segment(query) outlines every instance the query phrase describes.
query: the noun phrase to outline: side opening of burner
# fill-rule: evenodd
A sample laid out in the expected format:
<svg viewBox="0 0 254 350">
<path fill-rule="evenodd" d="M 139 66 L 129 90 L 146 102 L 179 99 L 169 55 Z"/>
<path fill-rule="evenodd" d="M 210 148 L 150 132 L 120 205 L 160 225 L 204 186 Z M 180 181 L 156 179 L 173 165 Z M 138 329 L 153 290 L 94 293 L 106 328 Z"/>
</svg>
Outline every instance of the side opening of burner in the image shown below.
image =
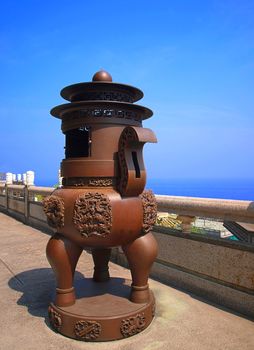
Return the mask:
<svg viewBox="0 0 254 350">
<path fill-rule="evenodd" d="M 68 130 L 65 134 L 66 138 L 65 151 L 65 157 L 68 158 L 88 157 L 91 156 L 91 127 L 90 127 L 83 126 L 76 129 Z"/>
<path fill-rule="evenodd" d="M 135 172 L 136 178 L 140 178 L 141 176 L 139 164 L 138 165 L 137 153 L 136 151 L 132 151 L 132 158 L 135 169 Z"/>
</svg>

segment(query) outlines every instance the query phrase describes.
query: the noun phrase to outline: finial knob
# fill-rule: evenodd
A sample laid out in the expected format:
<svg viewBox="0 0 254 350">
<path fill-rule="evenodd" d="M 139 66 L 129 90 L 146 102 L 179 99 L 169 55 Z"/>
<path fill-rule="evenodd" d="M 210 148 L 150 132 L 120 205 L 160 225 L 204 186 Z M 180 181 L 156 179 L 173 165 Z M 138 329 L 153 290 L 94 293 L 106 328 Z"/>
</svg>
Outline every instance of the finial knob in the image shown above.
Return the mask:
<svg viewBox="0 0 254 350">
<path fill-rule="evenodd" d="M 93 81 L 105 81 L 112 82 L 112 76 L 107 72 L 103 70 L 99 70 L 101 71 L 96 72 L 93 77 L 92 80 Z"/>
</svg>

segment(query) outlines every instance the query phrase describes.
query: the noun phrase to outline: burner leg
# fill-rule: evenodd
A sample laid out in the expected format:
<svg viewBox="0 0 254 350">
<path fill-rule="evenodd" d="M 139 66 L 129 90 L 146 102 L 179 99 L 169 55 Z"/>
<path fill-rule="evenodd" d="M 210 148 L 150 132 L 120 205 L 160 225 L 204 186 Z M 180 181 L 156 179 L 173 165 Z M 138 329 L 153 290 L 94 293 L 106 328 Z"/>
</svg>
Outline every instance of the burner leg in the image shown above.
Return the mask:
<svg viewBox="0 0 254 350">
<path fill-rule="evenodd" d="M 76 299 L 73 284 L 73 279 L 76 266 L 83 249 L 66 238 L 57 232 L 49 241 L 47 245 L 46 252 L 47 258 L 55 274 L 57 282 L 56 295 L 56 299 L 55 304 L 58 306 L 66 306 L 73 305 Z"/>
<path fill-rule="evenodd" d="M 127 258 L 131 272 L 132 278 L 132 286 L 130 300 L 135 303 L 146 303 L 149 299 L 149 292 L 148 279 L 151 267 L 156 258 L 158 251 L 157 243 L 155 239 L 151 233 L 150 233 L 137 239 L 129 244 L 122 247 L 123 250 Z"/>
<path fill-rule="evenodd" d="M 108 265 L 111 253 L 111 249 L 97 248 L 99 249 L 96 248 L 92 249 L 92 253 L 94 264 L 94 272 L 93 277 L 94 281 L 99 282 L 104 282 L 109 280 L 110 278 Z"/>
</svg>

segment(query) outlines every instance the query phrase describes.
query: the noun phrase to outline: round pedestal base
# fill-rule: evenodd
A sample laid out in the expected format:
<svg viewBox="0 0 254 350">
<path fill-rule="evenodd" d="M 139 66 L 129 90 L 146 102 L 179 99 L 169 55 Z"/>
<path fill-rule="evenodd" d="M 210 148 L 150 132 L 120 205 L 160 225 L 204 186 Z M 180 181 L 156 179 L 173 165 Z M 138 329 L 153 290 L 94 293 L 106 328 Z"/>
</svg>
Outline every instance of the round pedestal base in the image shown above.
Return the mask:
<svg viewBox="0 0 254 350">
<path fill-rule="evenodd" d="M 59 307 L 51 303 L 49 307 L 49 314 L 50 322 L 53 328 L 60 333 L 71 338 L 84 341 L 104 341 L 115 340 L 132 336 L 144 330 L 151 323 L 155 310 L 155 301 L 152 293 L 150 290 L 150 297 L 147 303 L 137 304 L 130 301 L 129 298 L 131 289 L 130 282 L 119 278 L 112 278 L 108 281 L 99 283 L 89 279 L 84 280 L 79 282 L 76 288 L 77 299 L 74 305 L 66 307 Z"/>
</svg>

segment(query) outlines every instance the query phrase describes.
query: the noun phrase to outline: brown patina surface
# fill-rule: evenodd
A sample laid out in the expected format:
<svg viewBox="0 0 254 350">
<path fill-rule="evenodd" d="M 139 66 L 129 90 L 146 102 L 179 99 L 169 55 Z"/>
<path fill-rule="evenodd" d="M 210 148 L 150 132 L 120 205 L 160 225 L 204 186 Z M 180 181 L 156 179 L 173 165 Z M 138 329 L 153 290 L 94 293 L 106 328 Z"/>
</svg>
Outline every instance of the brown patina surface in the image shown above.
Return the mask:
<svg viewBox="0 0 254 350">
<path fill-rule="evenodd" d="M 143 93 L 135 87 L 113 82 L 110 74 L 104 71 L 100 71 L 93 75 L 92 82 L 74 84 L 64 88 L 60 94 L 70 103 L 59 105 L 51 110 L 51 114 L 62 120 L 62 130 L 65 135 L 65 158 L 61 164 L 61 173 L 64 185 L 44 200 L 44 209 L 48 223 L 56 232 L 47 245 L 47 257 L 55 274 L 57 284 L 55 301 L 49 305 L 49 318 L 53 329 L 67 336 L 85 341 L 105 341 L 125 338 L 139 333 L 149 326 L 154 316 L 155 304 L 153 293 L 149 290 L 148 279 L 151 267 L 157 255 L 157 243 L 151 232 L 156 220 L 157 206 L 154 194 L 150 191 L 145 190 L 146 174 L 142 153 L 145 142 L 156 142 L 156 138 L 152 130 L 143 128 L 142 121 L 152 116 L 152 110 L 134 103 L 143 97 Z M 108 264 L 112 247 L 121 247 L 128 261 L 131 272 L 131 282 L 122 282 L 110 278 Z M 76 286 L 73 279 L 76 266 L 84 248 L 91 248 L 94 265 L 93 279 L 89 285 L 85 283 L 81 286 Z M 90 296 L 85 294 L 78 300 L 79 289 L 92 291 Z M 111 297 L 107 298 L 102 292 L 103 287 Z"/>
</svg>

